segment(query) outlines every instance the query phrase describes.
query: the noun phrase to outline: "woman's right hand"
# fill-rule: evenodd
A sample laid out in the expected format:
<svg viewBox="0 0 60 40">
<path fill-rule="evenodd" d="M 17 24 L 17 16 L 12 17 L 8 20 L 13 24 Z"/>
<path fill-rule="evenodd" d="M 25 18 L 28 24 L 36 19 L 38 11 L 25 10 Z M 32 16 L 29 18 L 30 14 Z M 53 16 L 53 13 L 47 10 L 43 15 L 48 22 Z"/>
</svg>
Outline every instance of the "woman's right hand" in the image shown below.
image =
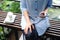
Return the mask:
<svg viewBox="0 0 60 40">
<path fill-rule="evenodd" d="M 32 26 L 34 30 L 34 24 L 33 26 L 31 22 L 28 22 L 25 27 L 24 32 L 25 34 L 29 34 L 28 33 L 28 29 L 31 29 L 29 31 L 32 32 L 32 30 L 31 26 Z"/>
</svg>

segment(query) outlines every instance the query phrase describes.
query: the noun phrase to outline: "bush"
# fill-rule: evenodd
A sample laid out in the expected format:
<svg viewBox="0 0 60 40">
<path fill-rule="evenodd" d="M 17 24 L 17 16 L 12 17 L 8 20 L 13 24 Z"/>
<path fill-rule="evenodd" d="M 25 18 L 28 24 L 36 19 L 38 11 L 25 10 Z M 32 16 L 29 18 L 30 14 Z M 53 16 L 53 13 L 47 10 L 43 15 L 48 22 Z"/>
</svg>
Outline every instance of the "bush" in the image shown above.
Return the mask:
<svg viewBox="0 0 60 40">
<path fill-rule="evenodd" d="M 16 13 L 21 13 L 20 8 L 20 2 L 13 1 L 9 0 L 11 1 L 7 0 L 9 1 L 5 0 L 7 1 L 3 0 L 5 1 L 0 2 L 0 10 L 8 12 L 9 11 Z M 5 36 L 6 35 L 8 34 L 10 30 L 7 30 L 5 27 L 4 30 L 5 29 L 3 34 L 3 28 L 1 26 L 0 28 L 0 40 L 5 40 L 6 39 Z"/>
<path fill-rule="evenodd" d="M 21 13 L 20 8 L 20 2 L 12 1 L 2 1 L 0 5 L 0 9 L 7 12 L 10 11 L 16 13 Z"/>
</svg>

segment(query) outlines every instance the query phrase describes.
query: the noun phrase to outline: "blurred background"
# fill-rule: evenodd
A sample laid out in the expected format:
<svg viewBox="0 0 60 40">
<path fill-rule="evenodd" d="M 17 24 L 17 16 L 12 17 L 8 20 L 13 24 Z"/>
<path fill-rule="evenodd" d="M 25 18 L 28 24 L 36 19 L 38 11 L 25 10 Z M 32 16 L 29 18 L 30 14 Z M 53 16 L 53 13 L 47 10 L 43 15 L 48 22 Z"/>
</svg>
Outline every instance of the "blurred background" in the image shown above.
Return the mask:
<svg viewBox="0 0 60 40">
<path fill-rule="evenodd" d="M 17 13 L 20 13 L 20 2 L 19 1 L 15 1 L 3 0 L 5 1 L 1 1 L 0 4 L 0 10 L 8 12 L 9 11 Z"/>
<path fill-rule="evenodd" d="M 20 8 L 20 0 L 0 0 L 0 10 L 8 12 L 10 11 L 16 13 L 21 13 Z M 49 8 L 48 13 L 49 17 L 55 19 L 59 18 L 57 19 L 59 19 L 60 13 L 60 0 L 51 0 L 53 1 L 52 4 L 51 8 Z"/>
<path fill-rule="evenodd" d="M 20 6 L 20 0 L 0 0 L 0 10 L 2 11 L 9 12 L 10 11 L 16 13 L 20 13 L 21 15 Z M 49 8 L 48 12 L 49 18 L 55 20 L 60 21 L 60 0 L 51 0 L 53 1 L 52 4 L 51 8 Z M 3 33 L 3 29 L 4 28 L 0 27 L 0 40 L 4 40 L 5 38 Z M 4 30 L 6 31 L 4 31 L 6 35 L 9 34 L 10 30 L 9 31 L 6 27 Z"/>
</svg>

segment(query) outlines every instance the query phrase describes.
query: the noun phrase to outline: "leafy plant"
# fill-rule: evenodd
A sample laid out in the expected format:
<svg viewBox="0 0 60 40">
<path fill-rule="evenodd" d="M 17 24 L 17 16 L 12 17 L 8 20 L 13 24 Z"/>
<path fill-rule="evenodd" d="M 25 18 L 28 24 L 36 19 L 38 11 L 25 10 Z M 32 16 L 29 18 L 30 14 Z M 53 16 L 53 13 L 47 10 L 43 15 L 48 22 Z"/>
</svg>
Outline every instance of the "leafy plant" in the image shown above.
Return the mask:
<svg viewBox="0 0 60 40">
<path fill-rule="evenodd" d="M 14 0 L 2 0 L 5 1 L 16 1 Z"/>
<path fill-rule="evenodd" d="M 13 1 L 9 0 L 3 0 L 5 1 L 1 1 L 0 4 L 0 10 L 8 12 L 10 11 L 16 13 L 21 13 L 20 8 L 20 2 Z M 5 40 L 6 39 L 5 36 L 7 34 L 11 31 L 10 30 L 8 31 L 5 27 L 4 30 L 5 29 L 3 34 L 3 28 L 1 26 L 0 28 L 0 40 Z M 6 31 L 5 32 L 5 30 L 6 30 Z M 5 34 L 4 35 L 4 33 L 5 33 Z"/>
<path fill-rule="evenodd" d="M 20 8 L 20 2 L 12 1 L 2 1 L 2 3 L 0 5 L 0 9 L 7 12 L 10 11 L 16 13 L 21 13 Z"/>
</svg>

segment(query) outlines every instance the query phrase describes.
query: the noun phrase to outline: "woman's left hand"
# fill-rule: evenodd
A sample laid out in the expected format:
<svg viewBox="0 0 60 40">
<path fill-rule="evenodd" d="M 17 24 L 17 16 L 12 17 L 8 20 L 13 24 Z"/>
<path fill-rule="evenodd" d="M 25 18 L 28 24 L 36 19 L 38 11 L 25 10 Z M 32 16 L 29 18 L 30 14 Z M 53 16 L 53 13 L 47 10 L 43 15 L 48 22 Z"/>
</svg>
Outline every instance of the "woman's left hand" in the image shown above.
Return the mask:
<svg viewBox="0 0 60 40">
<path fill-rule="evenodd" d="M 46 12 L 44 11 L 42 11 L 39 16 L 42 18 L 45 18 L 46 14 Z"/>
</svg>

